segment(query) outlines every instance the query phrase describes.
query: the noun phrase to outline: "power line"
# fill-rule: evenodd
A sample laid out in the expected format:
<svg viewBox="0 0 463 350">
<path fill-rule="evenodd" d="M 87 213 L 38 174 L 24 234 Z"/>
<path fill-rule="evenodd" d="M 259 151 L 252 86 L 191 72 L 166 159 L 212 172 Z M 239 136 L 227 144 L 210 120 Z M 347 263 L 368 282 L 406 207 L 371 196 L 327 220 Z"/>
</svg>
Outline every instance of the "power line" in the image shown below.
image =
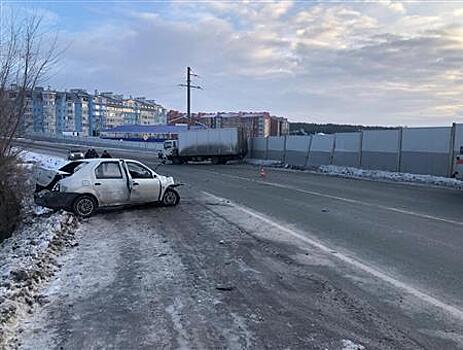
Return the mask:
<svg viewBox="0 0 463 350">
<path fill-rule="evenodd" d="M 187 116 L 188 124 L 191 125 L 191 89 L 202 89 L 202 87 L 197 85 L 192 85 L 191 82 L 191 76 L 195 77 L 199 77 L 199 75 L 192 73 L 192 71 L 191 67 L 187 67 L 186 78 L 186 84 L 178 84 L 179 86 L 188 88 L 187 89 L 187 97 L 186 95 L 187 101 Z"/>
</svg>

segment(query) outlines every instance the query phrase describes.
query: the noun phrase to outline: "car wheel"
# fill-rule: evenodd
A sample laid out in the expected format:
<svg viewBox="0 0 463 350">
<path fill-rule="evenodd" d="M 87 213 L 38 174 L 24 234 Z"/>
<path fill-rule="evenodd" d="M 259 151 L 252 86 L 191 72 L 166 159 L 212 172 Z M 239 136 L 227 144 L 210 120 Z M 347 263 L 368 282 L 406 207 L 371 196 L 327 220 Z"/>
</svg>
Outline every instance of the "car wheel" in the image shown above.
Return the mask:
<svg viewBox="0 0 463 350">
<path fill-rule="evenodd" d="M 169 188 L 169 189 L 166 190 L 163 197 L 162 204 L 165 206 L 175 206 L 179 203 L 180 199 L 180 196 L 177 191 L 174 190 Z"/>
<path fill-rule="evenodd" d="M 85 218 L 87 218 L 93 215 L 97 208 L 97 204 L 96 200 L 92 197 L 88 195 L 82 195 L 77 198 L 74 202 L 72 208 L 75 215 Z"/>
</svg>

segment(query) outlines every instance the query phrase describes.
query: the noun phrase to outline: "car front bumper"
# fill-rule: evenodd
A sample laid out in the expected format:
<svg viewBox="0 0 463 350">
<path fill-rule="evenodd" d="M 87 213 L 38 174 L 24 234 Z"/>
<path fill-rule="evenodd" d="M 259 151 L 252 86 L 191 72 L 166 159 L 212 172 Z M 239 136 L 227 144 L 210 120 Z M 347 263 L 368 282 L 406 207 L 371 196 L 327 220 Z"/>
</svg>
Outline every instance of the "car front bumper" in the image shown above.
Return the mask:
<svg viewBox="0 0 463 350">
<path fill-rule="evenodd" d="M 79 194 L 75 193 L 59 192 L 47 191 L 36 193 L 34 195 L 34 201 L 37 205 L 53 209 L 59 209 L 72 210 L 72 204 Z"/>
</svg>

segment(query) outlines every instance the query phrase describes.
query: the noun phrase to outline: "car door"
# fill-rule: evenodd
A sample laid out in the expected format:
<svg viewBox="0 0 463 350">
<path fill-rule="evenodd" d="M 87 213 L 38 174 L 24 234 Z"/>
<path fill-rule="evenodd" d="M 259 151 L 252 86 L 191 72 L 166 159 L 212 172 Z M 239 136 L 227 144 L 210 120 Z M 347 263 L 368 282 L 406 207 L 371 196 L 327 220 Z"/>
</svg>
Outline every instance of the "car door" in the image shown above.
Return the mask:
<svg viewBox="0 0 463 350">
<path fill-rule="evenodd" d="M 159 180 L 153 172 L 148 168 L 142 164 L 137 162 L 131 161 L 126 161 L 127 170 L 129 174 L 131 182 L 130 203 L 146 203 L 158 201 L 159 199 L 161 189 Z"/>
<path fill-rule="evenodd" d="M 98 164 L 94 171 L 95 179 L 93 185 L 99 201 L 100 206 L 120 205 L 128 203 L 129 199 L 129 191 L 127 179 L 119 161 L 104 161 Z"/>
</svg>

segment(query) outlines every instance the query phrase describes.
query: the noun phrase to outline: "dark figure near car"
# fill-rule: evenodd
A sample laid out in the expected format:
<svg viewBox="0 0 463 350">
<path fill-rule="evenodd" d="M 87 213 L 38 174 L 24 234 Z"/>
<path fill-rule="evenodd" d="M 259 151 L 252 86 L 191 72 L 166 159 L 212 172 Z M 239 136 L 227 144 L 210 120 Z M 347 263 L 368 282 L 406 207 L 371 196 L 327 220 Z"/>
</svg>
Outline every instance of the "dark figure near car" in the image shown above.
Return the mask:
<svg viewBox="0 0 463 350">
<path fill-rule="evenodd" d="M 105 150 L 104 150 L 101 156 L 101 158 L 112 158 L 110 154 Z"/>
<path fill-rule="evenodd" d="M 95 149 L 88 149 L 85 154 L 85 158 L 88 159 L 95 158 L 99 158 L 99 156 Z"/>
</svg>

